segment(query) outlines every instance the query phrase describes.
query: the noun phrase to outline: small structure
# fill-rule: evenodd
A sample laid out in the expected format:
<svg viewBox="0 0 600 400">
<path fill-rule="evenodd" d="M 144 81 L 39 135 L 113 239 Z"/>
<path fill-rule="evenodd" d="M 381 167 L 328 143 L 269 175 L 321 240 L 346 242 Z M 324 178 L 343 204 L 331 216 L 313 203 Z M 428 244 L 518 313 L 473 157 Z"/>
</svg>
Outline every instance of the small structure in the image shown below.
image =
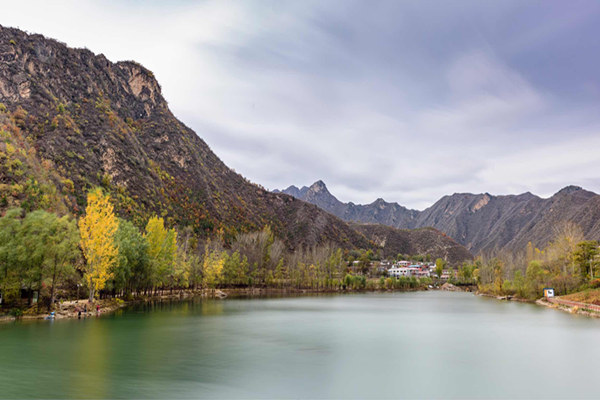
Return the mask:
<svg viewBox="0 0 600 400">
<path fill-rule="evenodd" d="M 544 295 L 544 297 L 549 298 L 554 297 L 555 295 L 554 288 L 545 288 L 543 289 Z"/>
<path fill-rule="evenodd" d="M 393 267 L 388 270 L 388 275 L 393 277 L 408 276 L 409 274 L 409 268 L 405 267 Z"/>
</svg>

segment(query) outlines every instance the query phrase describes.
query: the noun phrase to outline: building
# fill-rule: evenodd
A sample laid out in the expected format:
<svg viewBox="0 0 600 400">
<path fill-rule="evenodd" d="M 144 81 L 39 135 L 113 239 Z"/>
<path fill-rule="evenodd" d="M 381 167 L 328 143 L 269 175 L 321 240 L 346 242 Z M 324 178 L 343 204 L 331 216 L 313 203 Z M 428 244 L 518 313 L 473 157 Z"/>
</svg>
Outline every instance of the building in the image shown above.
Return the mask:
<svg viewBox="0 0 600 400">
<path fill-rule="evenodd" d="M 409 271 L 408 267 L 402 266 L 395 266 L 389 269 L 388 270 L 388 275 L 392 277 L 409 276 Z"/>
<path fill-rule="evenodd" d="M 395 266 L 389 269 L 388 270 L 388 275 L 394 277 L 406 276 L 407 277 L 429 277 L 430 275 L 429 268 L 426 266 L 414 264 L 413 265 L 403 266 Z"/>
</svg>

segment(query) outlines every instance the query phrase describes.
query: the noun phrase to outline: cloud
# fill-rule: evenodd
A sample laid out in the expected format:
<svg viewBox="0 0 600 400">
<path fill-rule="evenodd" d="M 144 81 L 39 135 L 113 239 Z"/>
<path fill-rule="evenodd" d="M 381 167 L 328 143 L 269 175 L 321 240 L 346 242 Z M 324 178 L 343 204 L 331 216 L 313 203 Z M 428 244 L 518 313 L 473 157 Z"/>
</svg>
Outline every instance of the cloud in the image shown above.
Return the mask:
<svg viewBox="0 0 600 400">
<path fill-rule="evenodd" d="M 426 208 L 444 194 L 456 192 L 490 192 L 499 194 L 530 190 L 546 196 L 568 184 L 582 184 L 592 190 L 600 190 L 595 153 L 600 123 L 597 42 L 600 6 L 585 2 L 569 5 L 562 2 L 495 2 L 466 1 L 459 5 L 439 2 L 269 1 L 84 2 L 40 0 L 5 4 L 0 23 L 37 32 L 106 55 L 110 60 L 136 59 L 154 72 L 174 113 L 199 134 L 225 163 L 253 181 L 272 189 L 324 180 L 340 200 L 366 203 L 380 197 L 414 208 Z"/>
</svg>

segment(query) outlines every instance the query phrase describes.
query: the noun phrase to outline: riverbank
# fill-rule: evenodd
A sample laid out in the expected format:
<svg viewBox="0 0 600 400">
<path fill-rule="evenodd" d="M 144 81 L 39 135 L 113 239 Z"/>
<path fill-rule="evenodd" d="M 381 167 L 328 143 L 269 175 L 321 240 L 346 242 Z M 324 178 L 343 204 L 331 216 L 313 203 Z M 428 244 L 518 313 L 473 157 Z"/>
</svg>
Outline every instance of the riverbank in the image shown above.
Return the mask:
<svg viewBox="0 0 600 400">
<path fill-rule="evenodd" d="M 53 318 L 50 318 L 50 313 L 42 308 L 38 313 L 36 305 L 24 310 L 23 314 L 18 316 L 6 315 L 0 315 L 0 323 L 18 320 L 68 319 L 93 317 L 112 313 L 122 308 L 141 303 L 168 300 L 183 300 L 195 298 L 213 298 L 217 299 L 249 297 L 294 296 L 304 295 L 357 293 L 374 292 L 408 292 L 434 290 L 457 292 L 474 292 L 473 287 L 456 286 L 448 282 L 441 285 L 431 285 L 414 288 L 392 289 L 310 289 L 284 288 L 231 288 L 169 291 L 164 291 L 156 295 L 144 296 L 138 296 L 130 300 L 124 300 L 120 298 L 99 299 L 91 303 L 86 299 L 62 301 L 56 304 Z"/>
<path fill-rule="evenodd" d="M 573 300 L 573 298 L 577 299 L 581 298 L 583 292 L 579 292 L 571 295 L 549 298 L 542 298 L 535 300 L 522 298 L 512 295 L 506 295 L 500 296 L 478 291 L 475 293 L 480 296 L 493 298 L 498 300 L 509 301 L 514 301 L 530 303 L 574 314 L 584 315 L 589 317 L 600 318 L 600 305 Z M 590 297 L 585 290 L 586 298 Z"/>
<path fill-rule="evenodd" d="M 535 300 L 528 299 L 524 298 L 522 298 L 512 295 L 496 295 L 478 291 L 476 291 L 475 294 L 484 297 L 488 297 L 503 301 L 512 301 L 528 303 L 535 303 Z"/>
<path fill-rule="evenodd" d="M 109 314 L 123 308 L 138 303 L 168 300 L 182 300 L 194 298 L 212 298 L 221 299 L 229 297 L 257 297 L 275 295 L 287 295 L 309 293 L 327 293 L 332 291 L 296 289 L 258 288 L 235 288 L 231 289 L 208 289 L 192 290 L 164 291 L 156 295 L 138 296 L 130 300 L 124 300 L 120 298 L 99 299 L 92 302 L 85 299 L 62 301 L 56 304 L 53 319 L 83 318 Z M 10 322 L 17 319 L 24 320 L 33 320 L 50 319 L 50 313 L 43 308 L 38 312 L 37 307 L 33 306 L 24 310 L 20 316 L 6 315 L 0 315 L 0 322 Z"/>
<path fill-rule="evenodd" d="M 0 315 L 0 323 L 18 320 L 68 319 L 92 317 L 109 314 L 127 306 L 147 302 L 174 300 L 183 300 L 195 298 L 211 298 L 220 299 L 231 298 L 254 297 L 290 296 L 317 294 L 356 293 L 371 291 L 376 292 L 396 291 L 401 292 L 426 290 L 430 288 L 422 287 L 423 288 L 401 289 L 359 290 L 325 289 L 270 288 L 233 288 L 192 290 L 164 291 L 156 295 L 144 296 L 138 296 L 130 300 L 124 300 L 120 298 L 99 299 L 91 303 L 86 299 L 62 301 L 56 304 L 54 311 L 54 317 L 50 319 L 50 313 L 42 307 L 38 313 L 36 305 L 24 310 L 20 316 L 7 315 Z"/>
<path fill-rule="evenodd" d="M 579 302 L 563 299 L 560 297 L 556 297 L 554 298 L 546 298 L 538 299 L 535 303 L 539 305 L 570 313 L 573 314 L 577 314 L 595 318 L 600 318 L 600 306 L 592 304 Z"/>
<path fill-rule="evenodd" d="M 164 291 L 157 295 L 143 296 L 138 296 L 130 300 L 124 300 L 120 298 L 99 299 L 90 304 L 87 299 L 63 301 L 56 304 L 53 320 L 93 317 L 112 313 L 122 308 L 141 303 L 168 300 L 183 300 L 195 298 L 213 298 L 217 299 L 232 298 L 255 297 L 292 296 L 326 294 L 334 294 L 376 292 L 408 292 L 434 290 L 465 292 L 471 292 L 473 288 L 456 286 L 448 283 L 439 286 L 433 285 L 414 288 L 392 289 L 310 289 L 284 288 L 231 288 L 169 291 Z M 35 305 L 25 310 L 21 316 L 5 315 L 0 315 L 0 323 L 21 320 L 38 320 L 49 319 L 50 313 L 43 309 L 38 312 Z M 99 306 L 98 312 L 95 306 Z"/>
</svg>

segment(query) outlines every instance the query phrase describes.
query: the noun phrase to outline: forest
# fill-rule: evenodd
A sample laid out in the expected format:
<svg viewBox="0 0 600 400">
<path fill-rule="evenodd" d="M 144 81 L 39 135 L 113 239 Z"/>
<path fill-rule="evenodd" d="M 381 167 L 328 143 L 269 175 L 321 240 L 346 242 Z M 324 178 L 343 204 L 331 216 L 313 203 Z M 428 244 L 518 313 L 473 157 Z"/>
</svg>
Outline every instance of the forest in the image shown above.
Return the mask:
<svg viewBox="0 0 600 400">
<path fill-rule="evenodd" d="M 532 300 L 542 297 L 544 287 L 554 288 L 556 295 L 565 295 L 587 289 L 600 287 L 600 280 L 598 276 L 600 264 L 599 242 L 586 240 L 580 227 L 572 222 L 564 222 L 554 227 L 552 241 L 540 250 L 530 242 L 524 250 L 515 252 L 507 251 L 491 252 L 478 257 L 473 264 L 464 264 L 458 270 L 454 281 L 459 284 L 476 283 L 480 292 L 501 296 L 514 296 L 518 298 Z"/>
</svg>

